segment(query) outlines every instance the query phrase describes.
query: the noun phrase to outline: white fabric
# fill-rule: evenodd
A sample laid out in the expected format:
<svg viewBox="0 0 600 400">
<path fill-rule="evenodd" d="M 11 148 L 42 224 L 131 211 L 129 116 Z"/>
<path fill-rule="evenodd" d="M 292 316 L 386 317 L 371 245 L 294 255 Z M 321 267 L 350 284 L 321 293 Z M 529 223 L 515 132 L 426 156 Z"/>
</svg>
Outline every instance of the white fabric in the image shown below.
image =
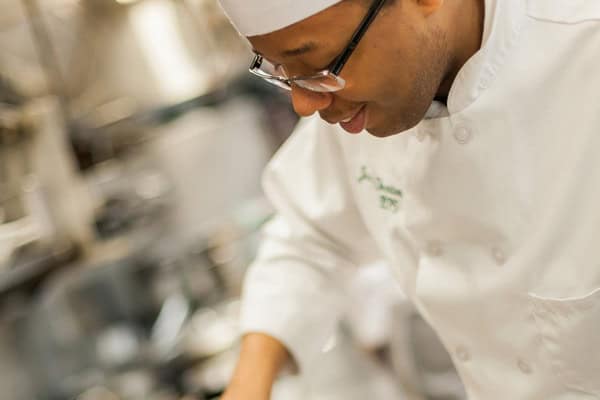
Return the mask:
<svg viewBox="0 0 600 400">
<path fill-rule="evenodd" d="M 266 34 L 284 28 L 309 17 L 341 1 L 342 0 L 219 0 L 221 6 L 232 23 L 241 34 L 245 36 L 252 36 Z"/>
<path fill-rule="evenodd" d="M 337 287 L 340 274 L 383 254 L 408 297 L 437 331 L 453 358 L 471 400 L 538 399 L 592 399 L 600 397 L 600 161 L 600 73 L 600 2 L 592 0 L 488 0 L 486 12 L 494 16 L 485 47 L 462 68 L 449 96 L 448 116 L 423 121 L 410 132 L 384 139 L 346 133 L 315 118 L 304 122 L 271 162 L 265 174 L 264 187 L 280 215 L 267 227 L 264 247 L 248 275 L 244 291 L 242 324 L 244 331 L 263 331 L 285 342 L 303 370 L 309 369 L 330 336 L 341 308 Z"/>
<path fill-rule="evenodd" d="M 347 297 L 344 318 L 348 325 L 353 337 L 362 348 L 373 349 L 381 348 L 389 343 L 392 336 L 392 325 L 398 309 L 404 306 L 408 306 L 406 297 L 402 294 L 402 289 L 390 274 L 388 265 L 382 262 L 378 262 L 361 267 L 357 274 L 353 275 L 346 286 Z"/>
</svg>

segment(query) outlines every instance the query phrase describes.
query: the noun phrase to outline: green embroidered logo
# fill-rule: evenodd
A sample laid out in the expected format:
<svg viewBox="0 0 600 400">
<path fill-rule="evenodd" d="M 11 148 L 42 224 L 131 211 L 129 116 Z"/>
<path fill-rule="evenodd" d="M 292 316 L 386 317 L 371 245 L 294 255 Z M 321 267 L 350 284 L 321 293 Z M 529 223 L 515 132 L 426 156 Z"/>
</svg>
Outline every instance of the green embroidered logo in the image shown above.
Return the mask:
<svg viewBox="0 0 600 400">
<path fill-rule="evenodd" d="M 358 183 L 369 182 L 379 193 L 380 208 L 395 213 L 399 211 L 400 207 L 400 201 L 403 196 L 403 192 L 399 189 L 393 186 L 384 184 L 381 178 L 370 174 L 366 166 L 362 166 L 358 179 Z"/>
</svg>

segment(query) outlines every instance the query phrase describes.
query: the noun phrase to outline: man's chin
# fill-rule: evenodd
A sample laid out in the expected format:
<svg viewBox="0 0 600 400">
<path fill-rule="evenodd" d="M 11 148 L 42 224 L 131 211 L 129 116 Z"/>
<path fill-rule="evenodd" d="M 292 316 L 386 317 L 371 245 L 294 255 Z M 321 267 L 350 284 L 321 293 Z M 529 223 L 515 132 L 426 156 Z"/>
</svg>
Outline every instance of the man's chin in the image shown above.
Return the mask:
<svg viewBox="0 0 600 400">
<path fill-rule="evenodd" d="M 378 126 L 371 127 L 367 127 L 366 130 L 370 135 L 380 138 L 383 138 L 400 134 L 404 133 L 412 128 L 418 124 L 418 123 L 397 125 L 393 127 L 376 127 Z"/>
<path fill-rule="evenodd" d="M 392 136 L 398 134 L 398 132 L 393 133 L 388 131 L 383 131 L 376 129 L 370 128 L 368 128 L 364 130 L 372 136 L 380 138 L 384 138 L 390 136 Z"/>
<path fill-rule="evenodd" d="M 425 117 L 428 108 L 424 108 L 423 110 L 408 110 L 410 111 L 405 110 L 401 113 L 404 117 L 400 120 L 396 119 L 376 118 L 378 119 L 373 118 L 372 123 L 367 126 L 366 131 L 373 136 L 381 138 L 402 134 L 417 126 Z"/>
</svg>

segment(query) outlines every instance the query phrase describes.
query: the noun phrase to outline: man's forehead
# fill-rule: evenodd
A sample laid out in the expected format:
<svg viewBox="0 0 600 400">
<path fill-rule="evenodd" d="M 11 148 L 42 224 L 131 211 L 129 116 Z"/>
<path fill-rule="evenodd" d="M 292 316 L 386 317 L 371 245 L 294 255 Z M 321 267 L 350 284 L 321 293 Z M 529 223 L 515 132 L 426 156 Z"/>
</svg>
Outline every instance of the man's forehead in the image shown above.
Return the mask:
<svg viewBox="0 0 600 400">
<path fill-rule="evenodd" d="M 328 46 L 338 47 L 339 42 L 348 40 L 352 31 L 364 12 L 362 8 L 356 6 L 352 7 L 350 2 L 346 8 L 344 1 L 337 5 L 290 26 L 268 34 L 250 37 L 248 39 L 256 53 L 263 55 L 267 58 L 287 59 L 310 54 L 319 51 L 327 51 Z"/>
</svg>

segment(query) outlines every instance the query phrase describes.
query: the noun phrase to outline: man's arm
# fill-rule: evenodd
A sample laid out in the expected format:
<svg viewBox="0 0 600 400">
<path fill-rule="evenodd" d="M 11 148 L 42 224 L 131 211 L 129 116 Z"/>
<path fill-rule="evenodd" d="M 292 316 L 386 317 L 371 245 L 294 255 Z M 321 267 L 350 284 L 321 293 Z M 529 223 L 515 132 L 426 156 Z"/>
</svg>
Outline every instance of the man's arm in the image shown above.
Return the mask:
<svg viewBox="0 0 600 400">
<path fill-rule="evenodd" d="M 263 177 L 263 188 L 278 214 L 264 227 L 262 244 L 255 260 L 246 273 L 241 301 L 240 328 L 246 335 L 239 364 L 224 400 L 268 400 L 273 382 L 281 368 L 292 359 L 299 373 L 305 373 L 318 358 L 333 333 L 341 316 L 345 297 L 340 284 L 346 273 L 379 253 L 378 249 L 371 237 L 358 210 L 350 184 L 350 171 L 345 162 L 345 154 L 336 134 L 318 119 L 303 121 L 296 132 L 279 150 L 267 167 Z M 255 336 L 256 331 L 266 335 Z"/>
<path fill-rule="evenodd" d="M 270 399 L 271 390 L 274 382 L 282 368 L 290 361 L 290 356 L 286 348 L 277 340 L 267 335 L 259 333 L 249 333 L 242 338 L 241 349 L 239 360 L 233 377 L 226 391 L 220 400 L 266 400 Z"/>
</svg>

